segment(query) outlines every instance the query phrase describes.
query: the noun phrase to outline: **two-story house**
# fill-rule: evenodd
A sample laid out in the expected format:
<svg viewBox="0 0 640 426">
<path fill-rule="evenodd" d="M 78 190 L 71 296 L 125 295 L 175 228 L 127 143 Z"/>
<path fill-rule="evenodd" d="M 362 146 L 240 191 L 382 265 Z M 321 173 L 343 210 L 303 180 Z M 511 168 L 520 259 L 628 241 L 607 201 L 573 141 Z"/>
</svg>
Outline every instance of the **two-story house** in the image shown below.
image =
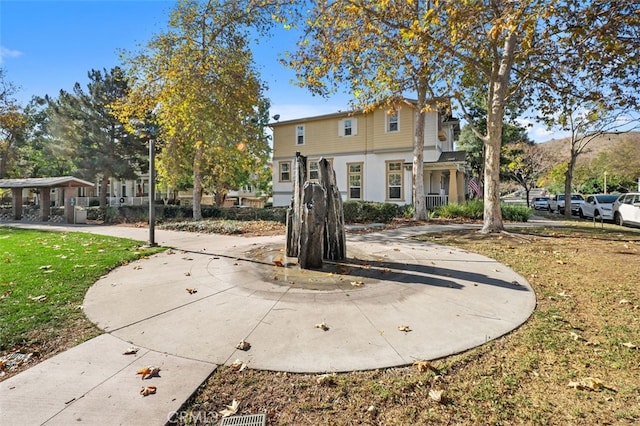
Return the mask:
<svg viewBox="0 0 640 426">
<path fill-rule="evenodd" d="M 325 158 L 332 163 L 343 199 L 412 204 L 412 173 L 414 130 L 416 121 L 415 103 L 407 99 L 395 108 L 379 108 L 370 112 L 350 111 L 273 123 L 273 206 L 287 206 L 291 200 L 295 152 L 299 152 L 308 158 L 308 180 L 318 179 L 318 162 L 320 158 Z M 449 202 L 461 203 L 465 200 L 467 164 L 464 151 L 454 152 L 454 145 L 459 133 L 459 120 L 435 111 L 427 113 L 424 136 L 424 186 L 428 209 Z"/>
</svg>

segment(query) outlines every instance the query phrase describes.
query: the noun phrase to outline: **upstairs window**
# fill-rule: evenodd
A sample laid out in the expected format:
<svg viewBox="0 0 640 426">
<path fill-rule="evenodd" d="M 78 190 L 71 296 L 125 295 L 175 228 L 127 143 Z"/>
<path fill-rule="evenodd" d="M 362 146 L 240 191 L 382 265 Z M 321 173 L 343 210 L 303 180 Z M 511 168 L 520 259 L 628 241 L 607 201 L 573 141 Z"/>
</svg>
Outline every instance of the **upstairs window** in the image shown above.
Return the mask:
<svg viewBox="0 0 640 426">
<path fill-rule="evenodd" d="M 395 110 L 392 112 L 387 113 L 387 122 L 386 131 L 389 132 L 395 132 L 399 131 L 399 119 L 398 112 L 399 111 Z"/>
<path fill-rule="evenodd" d="M 350 118 L 344 119 L 339 121 L 339 133 L 338 131 L 340 137 L 345 137 L 357 135 L 357 118 Z"/>
<path fill-rule="evenodd" d="M 296 126 L 296 144 L 299 145 L 303 145 L 305 142 L 305 130 L 304 125 L 300 125 Z"/>
</svg>

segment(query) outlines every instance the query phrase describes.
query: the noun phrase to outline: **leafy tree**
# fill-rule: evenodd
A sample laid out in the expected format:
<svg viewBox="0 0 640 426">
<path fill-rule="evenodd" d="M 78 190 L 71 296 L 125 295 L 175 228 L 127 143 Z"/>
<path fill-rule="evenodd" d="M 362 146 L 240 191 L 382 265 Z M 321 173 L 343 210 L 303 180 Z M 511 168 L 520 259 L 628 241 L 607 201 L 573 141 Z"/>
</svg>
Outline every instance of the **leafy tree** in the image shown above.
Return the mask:
<svg viewBox="0 0 640 426">
<path fill-rule="evenodd" d="M 54 137 L 50 129 L 52 109 L 48 104 L 46 99 L 34 96 L 24 109 L 24 114 L 27 124 L 25 142 L 19 149 L 19 167 L 25 176 L 41 177 L 70 175 L 76 173 L 76 168 L 74 164 L 75 153 L 72 146 Z"/>
<path fill-rule="evenodd" d="M 640 100 L 640 58 L 638 54 L 640 47 L 640 3 L 622 0 L 606 1 L 598 0 L 590 2 L 567 1 L 557 3 L 558 18 L 548 21 L 549 29 L 558 35 L 556 42 L 548 48 L 550 52 L 538 63 L 540 82 L 537 93 L 539 109 L 547 126 L 569 132 L 569 153 L 564 182 L 565 198 L 570 196 L 577 158 L 600 136 L 616 131 L 632 122 L 640 123 L 637 110 Z M 565 216 L 570 218 L 571 210 L 565 209 Z"/>
<path fill-rule="evenodd" d="M 75 153 L 74 161 L 80 176 L 88 180 L 94 180 L 97 176 L 101 176 L 100 205 L 106 206 L 107 186 L 110 178 L 132 179 L 146 167 L 146 149 L 141 137 L 128 132 L 123 124 L 114 116 L 111 105 L 126 97 L 129 91 L 127 80 L 119 67 L 103 72 L 92 70 L 88 73 L 89 81 L 86 91 L 76 82 L 72 94 L 62 90 L 57 99 L 48 98 L 51 114 L 49 129 L 56 138 L 67 143 L 67 147 Z"/>
<path fill-rule="evenodd" d="M 24 144 L 27 128 L 27 120 L 20 105 L 14 97 L 17 91 L 17 87 L 12 82 L 7 79 L 5 70 L 0 67 L 0 178 L 11 177 L 23 177 L 23 174 L 17 166 L 19 158 L 18 157 L 19 148 Z"/>
<path fill-rule="evenodd" d="M 245 2 L 181 0 L 171 14 L 167 33 L 156 35 L 143 52 L 125 58 L 135 88 L 126 102 L 117 106 L 121 118 L 129 120 L 141 117 L 152 109 L 157 117 L 160 129 L 158 137 L 161 149 L 158 160 L 165 183 L 172 186 L 191 181 L 193 186 L 193 219 L 200 219 L 202 194 L 207 190 L 212 191 L 220 202 L 228 190 L 247 181 L 257 163 L 267 161 L 269 148 L 264 132 L 265 109 L 268 105 L 263 97 L 263 85 L 254 69 L 252 56 L 248 46 L 248 28 L 262 25 L 266 20 L 263 15 L 253 12 Z"/>
<path fill-rule="evenodd" d="M 545 164 L 544 153 L 539 146 L 531 142 L 517 142 L 503 145 L 503 159 L 502 173 L 505 178 L 515 182 L 521 186 L 526 192 L 527 207 L 530 203 L 529 196 L 531 189 L 535 187 L 537 181 L 541 175 L 545 172 L 544 168 Z"/>
<path fill-rule="evenodd" d="M 536 1 L 504 2 L 484 1 L 466 2 L 462 8 L 458 2 L 413 1 L 391 2 L 378 0 L 315 1 L 313 10 L 305 22 L 307 38 L 299 44 L 300 55 L 292 62 L 300 72 L 304 83 L 311 88 L 322 87 L 321 80 L 347 80 L 355 93 L 372 93 L 364 99 L 378 99 L 397 94 L 403 90 L 414 90 L 418 95 L 420 111 L 425 105 L 420 103 L 421 96 L 435 98 L 453 96 L 461 100 L 478 90 L 484 90 L 487 107 L 487 124 L 485 133 L 478 128 L 468 113 L 467 118 L 478 137 L 483 141 L 485 156 L 484 193 L 484 221 L 483 232 L 497 232 L 503 229 L 499 200 L 500 151 L 505 110 L 509 99 L 519 90 L 519 82 L 512 82 L 512 71 L 514 67 L 524 63 L 533 48 L 533 42 L 539 35 L 536 24 L 546 2 Z M 422 168 L 418 153 L 420 146 L 417 140 L 414 146 L 414 170 Z M 414 200 L 420 189 L 414 182 Z M 514 74 L 520 79 L 524 79 L 526 74 Z M 412 86 L 405 83 L 412 80 Z"/>
<path fill-rule="evenodd" d="M 485 156 L 484 181 L 484 224 L 481 232 L 499 232 L 503 230 L 499 199 L 500 157 L 504 117 L 510 102 L 520 99 L 536 85 L 553 77 L 556 70 L 544 64 L 576 64 L 590 70 L 593 81 L 604 81 L 610 75 L 597 70 L 599 62 L 604 61 L 614 80 L 625 77 L 627 59 L 637 60 L 637 56 L 629 56 L 626 48 L 620 48 L 616 45 L 637 43 L 638 38 L 629 37 L 623 40 L 608 38 L 611 31 L 625 28 L 637 31 L 637 16 L 627 12 L 638 5 L 634 2 L 612 1 L 620 6 L 621 14 L 613 6 L 604 8 L 610 14 L 604 24 L 597 19 L 603 8 L 604 1 L 580 2 L 573 0 L 474 1 L 466 2 L 415 0 L 403 2 L 392 2 L 384 0 L 316 0 L 309 11 L 305 3 L 303 11 L 306 38 L 299 43 L 299 52 L 292 61 L 304 84 L 312 89 L 321 88 L 329 81 L 347 81 L 355 94 L 372 93 L 364 99 L 381 99 L 412 87 L 401 83 L 414 76 L 429 88 L 426 92 L 434 98 L 451 96 L 456 99 L 475 134 L 483 141 Z M 486 129 L 481 129 L 466 108 L 474 93 L 482 91 L 487 108 Z M 568 46 L 572 44 L 586 47 L 576 56 L 558 55 L 555 46 L 559 44 Z M 581 14 L 590 17 L 586 25 L 563 25 Z M 415 73 L 405 73 L 407 68 L 416 69 Z M 412 88 L 420 95 L 419 85 Z"/>
</svg>

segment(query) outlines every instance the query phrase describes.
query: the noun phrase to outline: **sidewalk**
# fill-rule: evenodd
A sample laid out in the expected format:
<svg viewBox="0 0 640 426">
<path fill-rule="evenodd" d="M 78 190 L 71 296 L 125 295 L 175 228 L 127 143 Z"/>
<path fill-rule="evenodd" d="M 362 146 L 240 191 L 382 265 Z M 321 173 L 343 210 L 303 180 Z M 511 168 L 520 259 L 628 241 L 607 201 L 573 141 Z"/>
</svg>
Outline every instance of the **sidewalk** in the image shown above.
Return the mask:
<svg viewBox="0 0 640 426">
<path fill-rule="evenodd" d="M 67 424 L 80 421 L 91 424 L 163 424 L 218 366 L 240 359 L 251 368 L 294 372 L 323 373 L 381 368 L 411 364 L 416 360 L 440 358 L 475 347 L 509 332 L 527 320 L 535 306 L 535 294 L 525 279 L 496 261 L 458 249 L 407 240 L 411 235 L 459 227 L 455 225 L 429 225 L 347 236 L 348 260 L 319 272 L 275 267 L 272 261 L 283 253 L 284 237 L 245 238 L 156 230 L 156 242 L 174 249 L 121 267 L 104 277 L 87 292 L 83 310 L 106 333 L 0 383 L 0 409 L 3 424 Z M 55 227 L 59 229 L 121 236 L 147 241 L 148 229 L 94 226 Z M 160 376 L 142 382 L 134 371 L 145 365 L 161 366 Z M 157 386 L 157 393 L 144 398 L 137 394 L 143 384 Z M 136 356 L 121 355 L 132 344 L 141 348 Z M 235 348 L 242 339 L 252 345 L 246 352 Z"/>
</svg>

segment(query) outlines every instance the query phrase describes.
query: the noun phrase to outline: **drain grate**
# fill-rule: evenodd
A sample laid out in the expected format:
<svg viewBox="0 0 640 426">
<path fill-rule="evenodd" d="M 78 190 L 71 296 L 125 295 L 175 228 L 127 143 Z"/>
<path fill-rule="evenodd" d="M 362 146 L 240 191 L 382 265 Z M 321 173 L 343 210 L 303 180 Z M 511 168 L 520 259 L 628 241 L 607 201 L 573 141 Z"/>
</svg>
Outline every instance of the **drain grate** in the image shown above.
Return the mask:
<svg viewBox="0 0 640 426">
<path fill-rule="evenodd" d="M 266 426 L 266 414 L 251 414 L 253 415 L 232 416 L 226 417 L 221 420 L 220 426 Z"/>
</svg>

